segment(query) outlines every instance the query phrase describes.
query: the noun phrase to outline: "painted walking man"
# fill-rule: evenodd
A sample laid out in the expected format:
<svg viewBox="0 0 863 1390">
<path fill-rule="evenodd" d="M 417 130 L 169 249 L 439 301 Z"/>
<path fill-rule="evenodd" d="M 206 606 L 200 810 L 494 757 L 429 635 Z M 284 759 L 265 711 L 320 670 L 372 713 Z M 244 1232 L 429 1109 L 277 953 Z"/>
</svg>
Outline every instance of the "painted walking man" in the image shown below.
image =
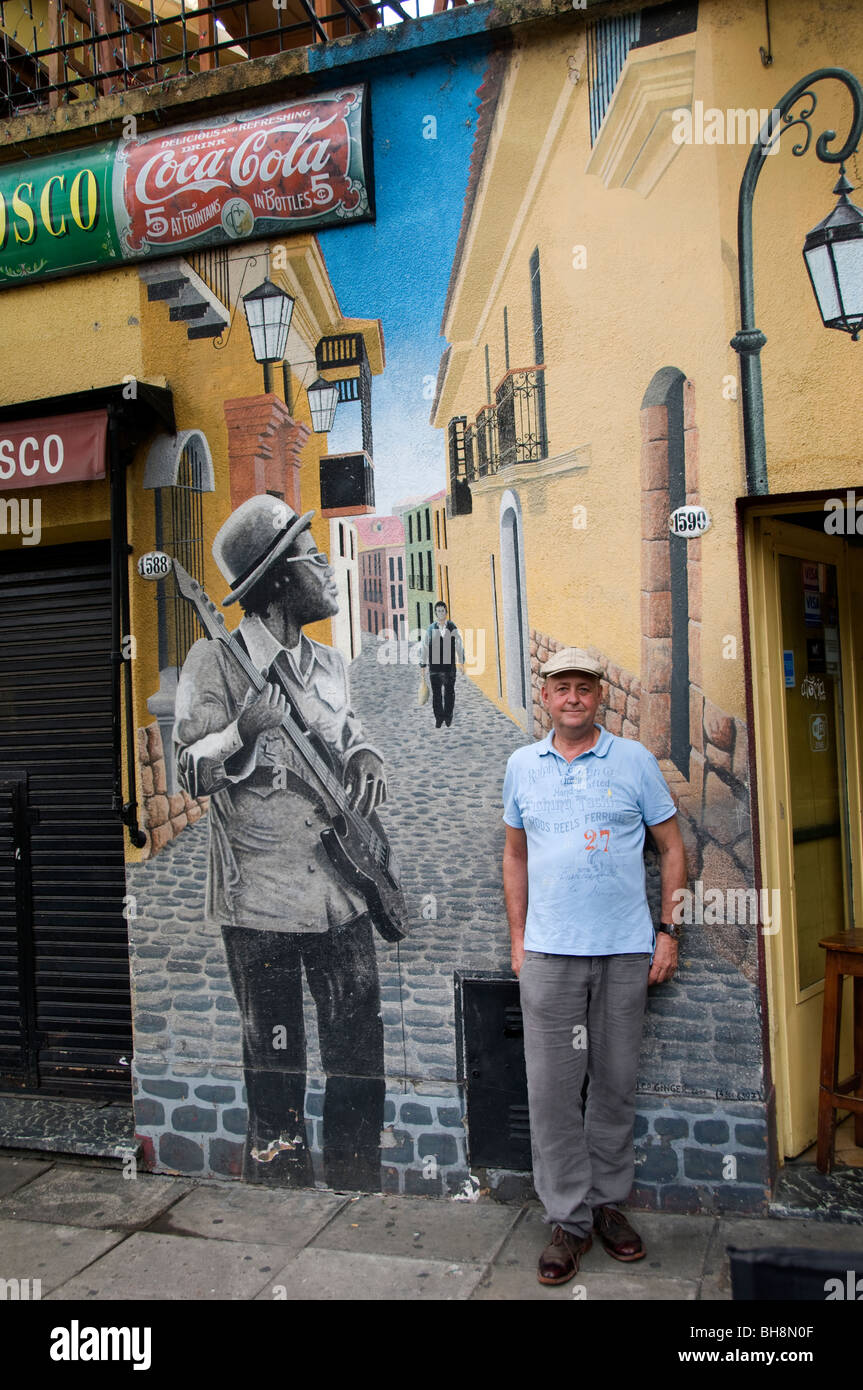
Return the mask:
<svg viewBox="0 0 863 1390">
<path fill-rule="evenodd" d="M 312 1186 L 315 1180 L 305 1132 L 306 1044 L 303 1017 L 302 970 L 316 1006 L 321 1057 L 327 1076 L 323 1117 L 324 1169 L 328 1186 L 380 1190 L 380 1140 L 385 1092 L 379 983 L 371 921 L 365 899 L 337 870 L 319 837 L 332 823 L 313 775 L 283 726 L 286 716 L 306 729 L 333 764 L 353 812 L 368 818 L 386 795 L 381 755 L 366 743 L 350 704 L 344 661 L 339 652 L 306 637 L 303 626 L 338 612 L 338 593 L 328 557 L 318 552 L 308 528 L 313 512 L 301 516 L 269 495 L 242 502 L 216 535 L 212 553 L 230 588 L 224 604 L 238 603 L 244 612 L 236 636 L 256 669 L 267 676 L 263 690 L 255 691 L 233 654 L 220 641 L 200 640 L 189 651 L 178 685 L 174 738 L 180 782 L 194 796 L 211 796 L 207 916 L 222 928 L 230 975 L 242 1019 L 244 1068 L 249 1114 L 243 1173 L 247 1181 L 276 1186 Z"/>
<path fill-rule="evenodd" d="M 636 1261 L 646 1254 L 642 1240 L 617 1207 L 628 1197 L 634 1176 L 633 1124 L 637 1066 L 648 985 L 671 979 L 676 969 L 679 927 L 672 925 L 673 893 L 685 884 L 685 854 L 672 799 L 654 756 L 638 742 L 614 736 L 594 722 L 601 698 L 601 665 L 580 648 L 565 648 L 542 666 L 542 700 L 554 726 L 546 738 L 517 750 L 509 759 L 504 784 L 504 887 L 512 944 L 512 967 L 520 982 L 535 1186 L 553 1235 L 539 1259 L 538 1278 L 542 1284 L 562 1284 L 573 1277 L 596 1232 L 608 1253 L 620 1261 Z M 661 914 L 654 934 L 646 896 L 642 857 L 646 826 L 661 855 Z M 581 1108 L 585 1076 L 588 1081 L 586 1104 Z"/>
<path fill-rule="evenodd" d="M 457 669 L 464 667 L 465 657 L 461 636 L 456 625 L 448 619 L 447 605 L 440 600 L 434 607 L 435 622 L 428 627 L 424 635 L 420 664 L 423 670 L 428 670 L 436 729 L 445 724 L 450 728 L 453 718 Z"/>
</svg>

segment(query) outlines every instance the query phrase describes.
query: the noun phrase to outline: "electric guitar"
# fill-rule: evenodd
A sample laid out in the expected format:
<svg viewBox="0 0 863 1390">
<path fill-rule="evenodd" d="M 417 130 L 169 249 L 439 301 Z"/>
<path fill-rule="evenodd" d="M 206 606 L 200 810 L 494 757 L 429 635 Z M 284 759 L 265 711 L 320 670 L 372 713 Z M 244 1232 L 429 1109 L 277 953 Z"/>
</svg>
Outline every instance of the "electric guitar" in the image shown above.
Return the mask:
<svg viewBox="0 0 863 1390">
<path fill-rule="evenodd" d="M 347 885 L 357 891 L 365 900 L 372 923 L 380 935 L 389 942 L 400 941 L 406 934 L 406 906 L 401 888 L 390 863 L 390 850 L 383 828 L 375 815 L 365 818 L 350 807 L 340 773 L 331 749 L 288 710 L 279 726 L 286 735 L 308 771 L 312 784 L 321 797 L 330 826 L 320 832 L 320 839 L 331 861 Z M 194 608 L 208 636 L 224 645 L 242 669 L 252 688 L 261 691 L 268 682 L 226 626 L 224 616 L 175 557 L 171 562 L 178 591 Z"/>
</svg>

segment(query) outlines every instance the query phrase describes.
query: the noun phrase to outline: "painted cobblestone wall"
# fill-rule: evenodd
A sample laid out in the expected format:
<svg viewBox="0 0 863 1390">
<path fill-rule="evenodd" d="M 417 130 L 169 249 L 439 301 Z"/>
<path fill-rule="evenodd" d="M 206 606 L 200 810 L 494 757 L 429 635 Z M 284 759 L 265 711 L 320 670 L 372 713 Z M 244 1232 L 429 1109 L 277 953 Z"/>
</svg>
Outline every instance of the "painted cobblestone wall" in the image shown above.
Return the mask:
<svg viewBox="0 0 863 1390">
<path fill-rule="evenodd" d="M 384 1190 L 458 1195 L 468 1177 L 465 1086 L 457 1071 L 454 973 L 509 976 L 509 943 L 500 880 L 503 833 L 500 798 L 505 761 L 525 736 L 506 716 L 490 708 L 470 680 L 458 679 L 454 727 L 435 732 L 429 709 L 415 706 L 415 667 L 380 664 L 372 647 L 351 668 L 353 698 L 371 740 L 388 738 L 389 804 L 382 810 L 401 868 L 412 918 L 410 935 L 396 947 L 377 939 L 387 1082 L 381 1157 Z M 240 1025 L 220 932 L 203 921 L 208 829 L 206 816 L 166 846 L 154 862 L 130 868 L 130 889 L 144 906 L 130 923 L 137 1024 L 135 1074 L 137 1129 L 151 1163 L 161 1170 L 238 1177 L 245 1126 Z M 711 1122 L 764 1125 L 756 989 L 717 946 L 717 930 L 693 927 L 687 934 L 680 977 L 651 995 L 639 1073 L 639 1204 L 684 1210 L 735 1204 L 730 1185 L 713 1178 L 717 1153 L 751 1152 L 733 1128 L 721 1143 Z M 318 1050 L 314 1008 L 305 1000 L 310 1079 L 305 1117 L 319 1174 L 323 1073 Z M 654 855 L 647 858 L 651 906 L 657 908 L 658 873 Z M 482 1186 L 507 1191 L 507 1174 L 477 1173 Z M 481 742 L 487 756 L 465 775 L 470 750 Z M 653 1120 L 673 1121 L 674 1138 Z M 401 710 L 398 730 L 393 729 L 392 710 Z M 755 1172 L 748 1156 L 740 1174 Z"/>
<path fill-rule="evenodd" d="M 194 825 L 208 809 L 208 797 L 192 798 L 185 790 L 168 796 L 165 759 L 160 728 L 157 722 L 137 731 L 138 774 L 144 809 L 144 821 L 148 834 L 148 844 L 145 851 L 145 858 L 152 858 L 189 825 Z"/>
</svg>

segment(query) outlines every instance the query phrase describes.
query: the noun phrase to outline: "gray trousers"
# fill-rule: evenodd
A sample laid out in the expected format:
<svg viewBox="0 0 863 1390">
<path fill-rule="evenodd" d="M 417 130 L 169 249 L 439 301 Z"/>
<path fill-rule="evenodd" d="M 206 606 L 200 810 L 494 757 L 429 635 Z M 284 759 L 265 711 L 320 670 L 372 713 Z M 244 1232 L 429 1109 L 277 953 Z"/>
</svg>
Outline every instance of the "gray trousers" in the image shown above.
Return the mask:
<svg viewBox="0 0 863 1390">
<path fill-rule="evenodd" d="M 648 953 L 595 956 L 566 956 L 526 951 L 519 981 L 524 1027 L 534 1184 L 549 1222 L 581 1237 L 591 1230 L 595 1207 L 626 1201 L 634 1178 L 633 1130 L 636 1076 L 641 1041 L 650 957 Z M 582 1092 L 586 1075 L 588 1079 L 587 1101 L 583 1109 Z"/>
</svg>

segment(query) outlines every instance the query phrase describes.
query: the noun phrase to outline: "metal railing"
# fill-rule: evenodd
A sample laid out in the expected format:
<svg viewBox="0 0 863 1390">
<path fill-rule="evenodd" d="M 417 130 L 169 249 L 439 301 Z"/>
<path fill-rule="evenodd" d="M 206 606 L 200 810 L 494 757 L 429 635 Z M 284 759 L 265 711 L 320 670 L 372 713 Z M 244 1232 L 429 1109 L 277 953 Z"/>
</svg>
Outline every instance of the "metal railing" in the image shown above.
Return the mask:
<svg viewBox="0 0 863 1390">
<path fill-rule="evenodd" d="M 496 474 L 501 467 L 545 459 L 548 451 L 545 390 L 545 368 L 542 363 L 526 368 L 509 370 L 495 390 L 495 404 L 482 406 L 473 423 L 469 424 L 466 416 L 452 417 L 448 428 L 450 493 L 456 493 L 459 485 L 474 483 L 481 478 Z"/>
<path fill-rule="evenodd" d="M 186 260 L 193 270 L 226 309 L 230 309 L 229 247 L 220 247 L 187 254 Z"/>
<path fill-rule="evenodd" d="M 591 145 L 594 144 L 630 49 L 639 43 L 641 24 L 641 11 L 599 20 L 587 27 L 587 56 Z"/>
<path fill-rule="evenodd" d="M 39 0 L 0 0 L 0 119 L 79 98 L 89 100 L 309 45 L 329 41 L 467 3 L 471 0 L 369 0 L 215 0 L 199 4 L 192 0 Z"/>
<path fill-rule="evenodd" d="M 482 477 L 497 471 L 499 452 L 496 407 L 489 405 L 482 408 L 478 413 L 474 428 L 476 445 L 476 469 L 478 477 Z"/>
<path fill-rule="evenodd" d="M 498 466 L 542 460 L 547 454 L 544 366 L 536 365 L 529 368 L 510 370 L 504 377 L 495 392 L 498 448 Z"/>
</svg>

